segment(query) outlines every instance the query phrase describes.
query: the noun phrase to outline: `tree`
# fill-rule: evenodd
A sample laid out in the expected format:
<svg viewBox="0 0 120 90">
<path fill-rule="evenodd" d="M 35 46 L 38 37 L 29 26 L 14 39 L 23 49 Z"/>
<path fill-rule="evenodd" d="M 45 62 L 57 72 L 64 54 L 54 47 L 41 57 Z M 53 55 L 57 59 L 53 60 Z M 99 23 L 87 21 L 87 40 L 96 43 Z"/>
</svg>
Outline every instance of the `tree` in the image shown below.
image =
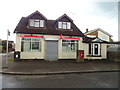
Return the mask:
<svg viewBox="0 0 120 90">
<path fill-rule="evenodd" d="M 2 50 L 3 48 L 2 52 L 6 52 L 6 50 L 7 40 L 3 40 L 2 43 Z M 8 41 L 8 49 L 11 48 L 12 48 L 12 43 L 9 43 Z"/>
</svg>

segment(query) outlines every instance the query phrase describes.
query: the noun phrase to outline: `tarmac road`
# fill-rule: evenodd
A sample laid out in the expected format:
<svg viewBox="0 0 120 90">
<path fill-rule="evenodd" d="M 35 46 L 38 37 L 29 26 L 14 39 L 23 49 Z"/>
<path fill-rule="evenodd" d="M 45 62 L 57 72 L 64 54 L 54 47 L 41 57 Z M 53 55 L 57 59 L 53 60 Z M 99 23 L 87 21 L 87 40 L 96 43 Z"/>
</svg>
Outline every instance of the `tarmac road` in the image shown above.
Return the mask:
<svg viewBox="0 0 120 90">
<path fill-rule="evenodd" d="M 105 73 L 101 72 L 103 73 L 89 73 L 73 74 L 69 74 L 53 75 L 4 75 L 3 73 L 2 80 L 2 87 L 5 88 L 118 88 L 118 72 L 103 72 Z"/>
<path fill-rule="evenodd" d="M 2 89 L 2 75 L 0 73 L 0 90 Z"/>
</svg>

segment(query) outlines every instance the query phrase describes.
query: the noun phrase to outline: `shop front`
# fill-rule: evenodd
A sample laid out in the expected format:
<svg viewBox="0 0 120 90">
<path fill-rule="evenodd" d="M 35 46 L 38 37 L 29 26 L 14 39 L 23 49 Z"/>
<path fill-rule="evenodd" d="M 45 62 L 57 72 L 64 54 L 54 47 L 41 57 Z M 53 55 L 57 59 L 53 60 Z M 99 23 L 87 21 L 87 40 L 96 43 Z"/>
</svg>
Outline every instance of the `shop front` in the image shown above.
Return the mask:
<svg viewBox="0 0 120 90">
<path fill-rule="evenodd" d="M 74 37 L 58 35 L 36 35 L 24 34 L 20 34 L 15 37 L 18 38 L 16 42 L 17 42 L 16 46 L 16 50 L 20 51 L 20 59 L 39 59 L 50 60 L 54 61 L 52 60 L 65 59 L 76 59 L 76 52 L 79 48 L 78 49 L 80 38 L 81 37 Z"/>
</svg>

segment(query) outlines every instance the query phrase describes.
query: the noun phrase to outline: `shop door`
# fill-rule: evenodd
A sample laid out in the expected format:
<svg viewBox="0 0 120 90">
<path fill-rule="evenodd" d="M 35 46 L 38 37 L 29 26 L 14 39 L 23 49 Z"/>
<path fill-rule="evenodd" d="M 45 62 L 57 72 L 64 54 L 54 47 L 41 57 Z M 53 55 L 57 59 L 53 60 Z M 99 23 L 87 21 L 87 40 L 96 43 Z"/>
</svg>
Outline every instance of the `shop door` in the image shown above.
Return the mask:
<svg viewBox="0 0 120 90">
<path fill-rule="evenodd" d="M 53 61 L 58 60 L 58 41 L 46 41 L 46 53 L 45 60 L 48 60 Z"/>
</svg>

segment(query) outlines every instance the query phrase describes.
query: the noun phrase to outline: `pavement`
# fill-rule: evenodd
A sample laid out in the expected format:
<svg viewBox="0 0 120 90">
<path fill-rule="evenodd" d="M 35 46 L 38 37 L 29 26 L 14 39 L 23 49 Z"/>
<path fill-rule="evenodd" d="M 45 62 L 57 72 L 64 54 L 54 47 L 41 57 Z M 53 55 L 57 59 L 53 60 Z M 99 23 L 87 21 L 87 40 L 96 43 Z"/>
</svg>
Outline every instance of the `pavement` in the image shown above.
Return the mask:
<svg viewBox="0 0 120 90">
<path fill-rule="evenodd" d="M 118 63 L 116 62 L 110 62 L 103 60 L 105 61 L 101 60 L 98 61 L 94 60 L 96 61 L 91 61 L 77 62 L 74 60 L 65 60 L 53 61 L 37 60 L 22 60 L 24 61 L 19 61 L 13 62 L 15 61 L 9 61 L 8 66 L 8 68 L 3 68 L 1 73 L 3 74 L 20 75 L 43 75 L 58 74 L 62 74 L 79 73 L 87 73 L 104 72 L 116 72 L 120 71 L 118 67 Z"/>
</svg>

